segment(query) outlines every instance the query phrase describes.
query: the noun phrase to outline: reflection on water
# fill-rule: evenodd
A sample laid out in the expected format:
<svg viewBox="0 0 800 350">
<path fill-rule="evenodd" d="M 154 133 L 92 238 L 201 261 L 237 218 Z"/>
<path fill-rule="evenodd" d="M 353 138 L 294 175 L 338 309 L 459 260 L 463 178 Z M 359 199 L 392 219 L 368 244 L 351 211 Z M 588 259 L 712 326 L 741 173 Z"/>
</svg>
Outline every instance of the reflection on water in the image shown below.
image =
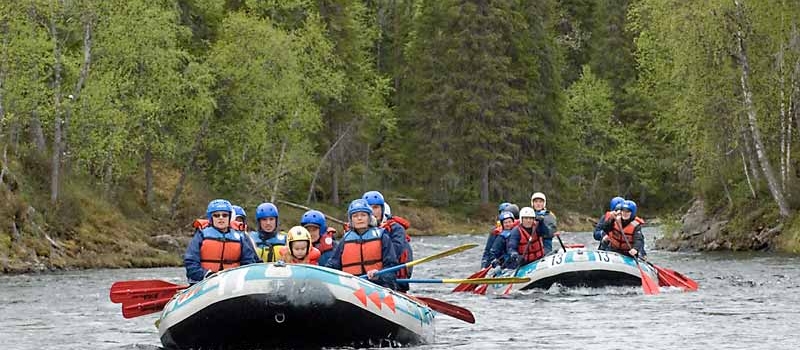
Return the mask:
<svg viewBox="0 0 800 350">
<path fill-rule="evenodd" d="M 469 308 L 476 316 L 476 324 L 472 325 L 441 315 L 436 318 L 436 343 L 418 347 L 422 349 L 470 349 L 573 348 L 578 347 L 660 349 L 797 349 L 800 345 L 797 329 L 800 309 L 800 257 L 771 255 L 766 253 L 673 253 L 648 249 L 651 262 L 679 271 L 698 281 L 701 286 L 699 292 L 687 293 L 663 287 L 660 296 L 644 296 L 640 287 L 576 288 L 553 287 L 548 290 L 526 291 L 504 296 L 482 296 L 470 294 L 451 294 L 452 285 L 420 285 L 413 289 L 413 293 L 442 299 Z M 0 276 L 0 340 L 3 349 L 157 349 L 160 344 L 154 323 L 156 314 L 126 320 L 122 318 L 119 306 L 108 301 L 108 288 L 116 280 L 157 278 L 183 284 L 183 270 L 178 268 L 99 270 L 40 275 Z M 478 270 L 484 236 L 455 236 L 414 238 L 415 257 L 423 257 L 463 243 L 481 243 L 480 247 L 448 258 L 415 266 L 414 278 L 463 278 Z M 565 243 L 585 243 L 589 248 L 595 245 L 590 233 L 568 233 L 563 236 Z M 657 232 L 651 229 L 645 232 L 649 243 Z"/>
</svg>

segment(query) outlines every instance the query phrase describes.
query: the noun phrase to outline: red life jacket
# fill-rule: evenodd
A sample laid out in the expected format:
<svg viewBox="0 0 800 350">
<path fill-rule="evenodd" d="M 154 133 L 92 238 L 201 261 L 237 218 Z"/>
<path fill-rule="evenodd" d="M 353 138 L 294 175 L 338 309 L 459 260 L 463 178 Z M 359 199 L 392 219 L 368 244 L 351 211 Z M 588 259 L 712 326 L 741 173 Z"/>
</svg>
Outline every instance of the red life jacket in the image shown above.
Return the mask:
<svg viewBox="0 0 800 350">
<path fill-rule="evenodd" d="M 501 225 L 499 226 L 497 226 L 493 229 L 492 234 L 496 236 L 497 235 L 498 235 L 504 230 L 501 223 Z M 520 222 L 520 220 L 519 219 L 515 219 L 512 225 L 512 229 L 515 227 L 519 226 Z"/>
<path fill-rule="evenodd" d="M 288 246 L 283 246 L 280 250 L 281 260 L 287 263 L 298 264 L 302 263 L 305 264 L 318 265 L 319 260 L 321 255 L 320 251 L 316 248 L 312 247 L 304 259 L 301 260 L 294 257 L 290 252 Z"/>
<path fill-rule="evenodd" d="M 343 250 L 341 258 L 342 271 L 355 275 L 362 275 L 373 269 L 379 270 L 383 268 L 382 260 L 382 237 L 383 231 L 373 227 L 360 235 L 354 231 L 348 231 L 344 236 L 341 244 L 344 244 Z"/>
<path fill-rule="evenodd" d="M 333 242 L 334 244 L 334 237 L 336 233 L 336 229 L 332 227 L 328 227 L 325 233 L 321 235 L 318 241 L 316 242 L 315 247 L 322 253 L 332 250 L 334 247 Z"/>
<path fill-rule="evenodd" d="M 406 230 L 410 229 L 410 224 L 408 220 L 398 216 L 392 216 L 386 220 L 379 226 L 387 232 L 391 232 L 393 224 L 398 224 Z M 401 264 L 407 263 L 409 260 L 409 251 L 405 248 L 400 254 L 398 258 L 398 263 Z M 398 278 L 402 278 L 404 279 L 409 277 L 408 270 L 407 268 L 403 268 L 398 270 L 396 274 Z M 410 242 L 411 238 L 409 234 L 405 231 L 405 236 L 406 242 Z"/>
<path fill-rule="evenodd" d="M 231 230 L 225 234 L 212 227 L 207 227 L 201 231 L 203 238 L 200 250 L 200 259 L 202 268 L 215 272 L 222 270 L 240 266 L 241 250 L 241 241 L 243 233 Z"/>
<path fill-rule="evenodd" d="M 192 226 L 196 229 L 201 230 L 209 226 L 209 220 L 207 219 L 197 219 L 193 222 Z M 236 221 L 231 221 L 230 223 L 230 227 L 238 231 L 246 231 L 246 224 Z"/>
<path fill-rule="evenodd" d="M 608 233 L 609 243 L 609 247 L 615 250 L 626 252 L 632 249 L 634 242 L 634 233 L 637 227 L 643 223 L 643 221 L 637 217 L 625 226 L 624 228 L 620 227 L 620 223 L 615 221 L 613 229 Z M 624 233 L 625 237 L 622 237 Z"/>
<path fill-rule="evenodd" d="M 517 227 L 520 233 L 520 239 L 518 247 L 518 252 L 524 259 L 524 263 L 532 262 L 540 259 L 545 255 L 542 238 L 536 233 L 536 224 L 535 222 L 530 234 L 522 225 Z M 530 246 L 527 245 L 530 240 Z"/>
</svg>

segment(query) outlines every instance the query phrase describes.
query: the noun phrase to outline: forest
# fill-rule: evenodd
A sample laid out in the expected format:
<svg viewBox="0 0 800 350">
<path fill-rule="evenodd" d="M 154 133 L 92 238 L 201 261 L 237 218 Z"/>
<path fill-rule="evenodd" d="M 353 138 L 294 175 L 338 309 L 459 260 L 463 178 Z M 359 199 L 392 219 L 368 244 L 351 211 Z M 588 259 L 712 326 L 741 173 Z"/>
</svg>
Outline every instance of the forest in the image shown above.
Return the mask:
<svg viewBox="0 0 800 350">
<path fill-rule="evenodd" d="M 781 250 L 797 251 L 800 240 L 800 159 L 797 148 L 800 141 L 800 3 L 793 1 L 714 0 L 704 1 L 650 0 L 605 1 L 563 0 L 0 0 L 0 224 L 0 261 L 43 258 L 56 267 L 54 256 L 77 257 L 118 244 L 121 230 L 130 232 L 128 265 L 159 264 L 130 262 L 152 243 L 146 238 L 162 228 L 165 234 L 183 227 L 213 198 L 224 197 L 251 209 L 262 201 L 284 200 L 343 211 L 346 203 L 368 190 L 381 190 L 391 199 L 471 218 L 485 226 L 500 201 L 526 203 L 534 191 L 546 192 L 550 208 L 597 215 L 616 194 L 636 200 L 645 216 L 669 218 L 674 222 L 698 200 L 704 212 L 726 222 L 726 235 L 768 231 Z"/>
</svg>

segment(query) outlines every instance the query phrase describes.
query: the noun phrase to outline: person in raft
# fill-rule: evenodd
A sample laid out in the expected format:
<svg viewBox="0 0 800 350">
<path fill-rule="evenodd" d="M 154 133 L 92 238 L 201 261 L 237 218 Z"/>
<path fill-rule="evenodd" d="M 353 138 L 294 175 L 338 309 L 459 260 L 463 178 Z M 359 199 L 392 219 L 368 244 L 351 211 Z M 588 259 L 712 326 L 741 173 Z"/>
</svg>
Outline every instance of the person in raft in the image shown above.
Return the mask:
<svg viewBox="0 0 800 350">
<path fill-rule="evenodd" d="M 503 266 L 508 262 L 510 257 L 507 253 L 506 247 L 511 231 L 515 226 L 514 214 L 508 211 L 504 211 L 499 218 L 502 224 L 502 232 L 496 236 L 493 242 L 489 257 L 491 266 L 494 267 Z"/>
<path fill-rule="evenodd" d="M 184 264 L 189 283 L 193 284 L 201 281 L 213 273 L 226 269 L 259 262 L 251 243 L 244 233 L 233 229 L 230 226 L 233 209 L 229 201 L 222 199 L 215 199 L 210 202 L 207 207 L 206 215 L 211 224 L 205 228 L 196 230 L 194 235 L 188 246 L 184 256 Z"/>
<path fill-rule="evenodd" d="M 286 245 L 286 235 L 278 231 L 279 223 L 278 219 L 279 215 L 277 207 L 274 204 L 266 202 L 259 205 L 256 210 L 256 215 L 257 231 L 253 231 L 249 233 L 250 237 L 255 245 L 255 249 L 257 254 L 263 262 L 275 262 L 279 260 L 280 254 L 280 249 Z"/>
<path fill-rule="evenodd" d="M 508 207 L 512 205 L 511 203 L 505 202 L 499 205 L 498 210 L 498 217 L 497 221 L 495 225 L 490 232 L 486 242 L 484 250 L 481 261 L 481 268 L 485 268 L 489 266 L 493 260 L 492 257 L 491 250 L 494 245 L 495 238 L 503 231 L 503 225 L 501 217 Z"/>
<path fill-rule="evenodd" d="M 376 274 L 380 270 L 398 265 L 397 255 L 394 251 L 391 237 L 381 229 L 375 226 L 375 221 L 372 215 L 372 210 L 366 200 L 359 198 L 350 203 L 347 213 L 350 229 L 344 233 L 341 241 L 334 250 L 333 254 L 326 264 L 327 267 L 343 271 L 355 275 L 367 275 L 370 280 L 382 286 L 396 290 L 396 273 Z"/>
<path fill-rule="evenodd" d="M 604 229 L 607 222 L 615 220 L 615 216 L 619 214 L 619 208 L 616 207 L 620 206 L 624 202 L 624 198 L 617 196 L 610 200 L 609 206 L 609 210 L 602 215 L 599 219 L 595 227 L 593 235 L 594 239 L 598 241 L 601 241 L 599 249 L 605 250 L 606 241 L 602 240 L 606 233 Z"/>
<path fill-rule="evenodd" d="M 410 227 L 410 223 L 405 219 L 401 217 L 388 215 L 385 209 L 385 201 L 383 195 L 377 191 L 369 191 L 363 194 L 362 198 L 365 199 L 372 209 L 372 214 L 377 222 L 377 226 L 381 228 L 390 235 L 393 245 L 394 252 L 398 254 L 397 258 L 398 264 L 403 264 L 413 260 L 413 252 L 410 243 L 411 239 L 405 230 Z M 404 268 L 396 272 L 398 278 L 406 279 L 410 278 L 413 272 L 411 268 Z M 398 290 L 402 292 L 407 292 L 410 286 L 406 283 L 398 284 Z"/>
<path fill-rule="evenodd" d="M 608 250 L 635 257 L 644 249 L 644 237 L 642 231 L 642 225 L 644 221 L 636 216 L 637 210 L 637 206 L 635 202 L 630 200 L 625 200 L 621 206 L 620 214 L 615 216 L 613 220 L 608 220 L 605 225 L 604 230 L 607 234 L 602 239 L 607 245 L 605 250 Z"/>
<path fill-rule="evenodd" d="M 247 223 L 247 215 L 244 209 L 240 206 L 236 205 L 232 205 L 234 213 L 234 221 L 231 225 L 234 228 L 245 233 L 249 231 Z M 234 223 L 238 223 L 238 227 L 234 226 Z"/>
<path fill-rule="evenodd" d="M 298 264 L 302 263 L 307 264 L 317 265 L 320 258 L 320 251 L 311 245 L 311 236 L 308 230 L 301 226 L 294 226 L 287 232 L 286 245 L 280 249 L 280 260 L 287 263 Z"/>
<path fill-rule="evenodd" d="M 337 244 L 335 240 L 336 229 L 332 227 L 327 227 L 327 221 L 324 214 L 320 211 L 316 210 L 309 210 L 302 215 L 300 222 L 301 225 L 308 230 L 314 248 L 318 249 L 321 255 L 319 259 L 319 265 L 325 266 Z"/>
<path fill-rule="evenodd" d="M 503 268 L 514 269 L 518 267 L 540 259 L 545 256 L 543 239 L 547 238 L 552 238 L 552 236 L 548 237 L 549 231 L 540 226 L 536 220 L 536 213 L 534 209 L 530 207 L 523 207 L 520 212 L 520 224 L 511 230 L 506 245 L 506 254 L 510 257 Z"/>
<path fill-rule="evenodd" d="M 536 217 L 537 225 L 542 227 L 536 228 L 542 237 L 545 250 L 545 254 L 549 254 L 553 252 L 552 244 L 552 240 L 557 230 L 556 223 L 556 218 L 554 214 L 546 209 L 547 200 L 545 194 L 540 192 L 535 192 L 531 198 L 531 205 L 536 213 Z"/>
</svg>

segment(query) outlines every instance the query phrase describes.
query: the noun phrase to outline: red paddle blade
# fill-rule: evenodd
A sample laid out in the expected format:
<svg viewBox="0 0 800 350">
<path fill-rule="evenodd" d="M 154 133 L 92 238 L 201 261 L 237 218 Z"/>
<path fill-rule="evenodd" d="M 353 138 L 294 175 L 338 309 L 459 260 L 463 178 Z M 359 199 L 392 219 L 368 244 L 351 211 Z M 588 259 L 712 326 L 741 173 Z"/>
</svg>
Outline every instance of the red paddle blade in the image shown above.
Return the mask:
<svg viewBox="0 0 800 350">
<path fill-rule="evenodd" d="M 655 295 L 660 293 L 659 287 L 643 270 L 637 260 L 637 265 L 639 268 L 641 274 L 642 286 L 645 294 L 650 295 Z"/>
<path fill-rule="evenodd" d="M 452 292 L 467 292 L 472 291 L 479 285 L 471 284 L 460 284 L 454 288 Z M 480 278 L 484 278 L 488 272 L 492 267 L 487 267 L 479 271 L 468 277 L 468 279 Z"/>
<path fill-rule="evenodd" d="M 144 302 L 132 304 L 122 304 L 122 313 L 124 318 L 132 318 L 157 312 L 161 311 L 171 299 L 173 297 L 169 297 L 155 300 Z"/>
<path fill-rule="evenodd" d="M 482 284 L 484 285 L 480 285 L 472 292 L 476 294 L 485 295 L 488 288 L 488 284 Z"/>
<path fill-rule="evenodd" d="M 697 291 L 699 287 L 698 283 L 684 275 L 672 270 L 658 266 L 654 264 L 650 264 L 657 270 L 659 278 L 659 284 L 663 280 L 670 286 L 679 287 L 689 291 Z"/>
<path fill-rule="evenodd" d="M 166 298 L 173 296 L 176 291 L 189 287 L 184 285 L 179 285 L 160 280 L 136 280 L 132 281 L 121 281 L 113 283 L 110 292 L 110 298 L 112 302 L 125 304 Z"/>
<path fill-rule="evenodd" d="M 474 324 L 475 320 L 474 316 L 471 311 L 463 307 L 440 300 L 426 297 L 415 296 L 415 298 L 427 304 L 432 309 L 438 312 L 452 317 L 469 323 Z"/>
</svg>

